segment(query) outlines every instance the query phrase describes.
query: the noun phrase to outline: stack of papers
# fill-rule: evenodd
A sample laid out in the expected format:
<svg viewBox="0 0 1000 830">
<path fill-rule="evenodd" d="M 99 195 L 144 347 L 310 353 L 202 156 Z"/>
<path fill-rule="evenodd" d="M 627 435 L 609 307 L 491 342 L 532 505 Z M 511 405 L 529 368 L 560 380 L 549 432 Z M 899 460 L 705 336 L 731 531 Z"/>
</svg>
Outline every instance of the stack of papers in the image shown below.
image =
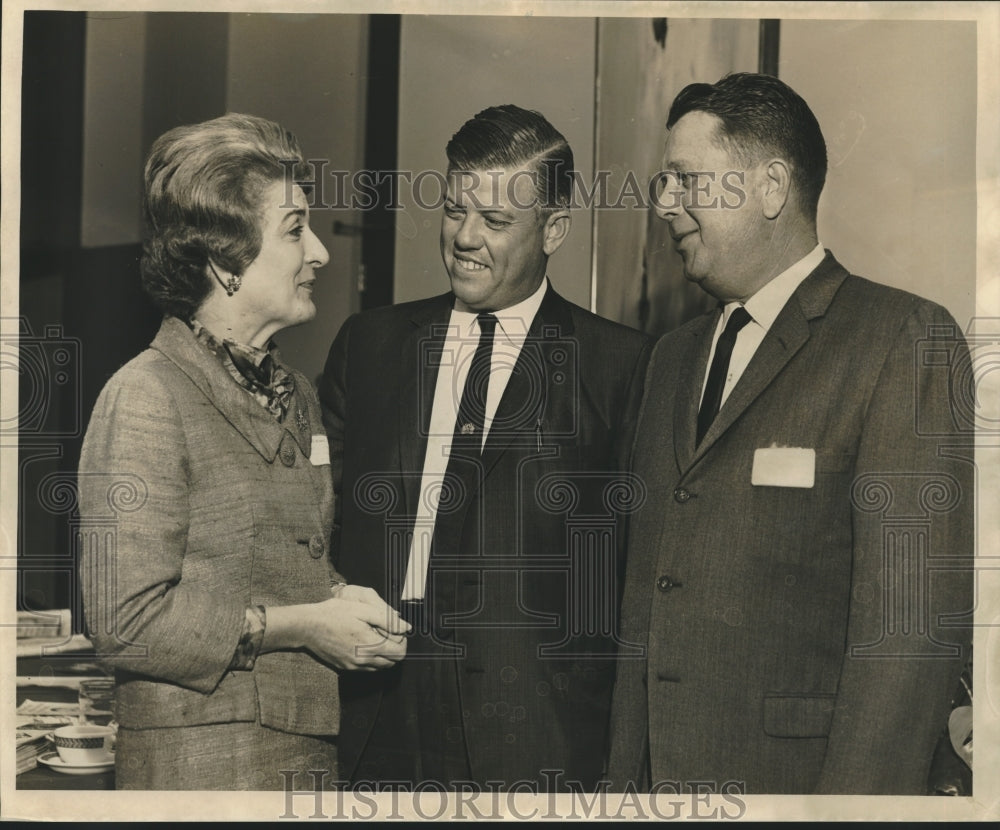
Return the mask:
<svg viewBox="0 0 1000 830">
<path fill-rule="evenodd" d="M 16 657 L 39 657 L 72 652 L 84 652 L 92 649 L 92 644 L 88 638 L 81 634 L 69 634 L 64 636 L 48 637 L 27 637 L 18 639 Z"/>
<path fill-rule="evenodd" d="M 17 729 L 16 734 L 16 776 L 36 767 L 38 757 L 52 749 L 53 745 L 45 733 L 40 735 L 35 731 Z"/>
<path fill-rule="evenodd" d="M 72 618 L 70 609 L 59 609 L 48 611 L 17 611 L 17 640 L 34 638 L 65 639 L 72 634 Z"/>
<path fill-rule="evenodd" d="M 61 726 L 79 723 L 79 703 L 55 703 L 26 700 L 17 708 L 15 729 L 16 741 L 16 774 L 18 775 L 37 766 L 38 757 L 54 748 L 50 737 L 53 731 Z"/>
</svg>

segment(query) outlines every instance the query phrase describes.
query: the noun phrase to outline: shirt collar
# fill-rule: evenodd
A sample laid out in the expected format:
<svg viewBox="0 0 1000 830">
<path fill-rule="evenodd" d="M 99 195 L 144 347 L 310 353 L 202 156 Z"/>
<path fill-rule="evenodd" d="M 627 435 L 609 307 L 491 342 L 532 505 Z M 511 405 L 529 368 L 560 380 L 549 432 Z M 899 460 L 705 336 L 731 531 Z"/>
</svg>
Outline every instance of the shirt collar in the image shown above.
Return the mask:
<svg viewBox="0 0 1000 830">
<path fill-rule="evenodd" d="M 547 276 L 532 295 L 517 304 L 492 313 L 498 318 L 498 328 L 511 343 L 523 342 L 541 305 L 548 287 Z M 459 331 L 468 336 L 478 337 L 479 330 L 476 321 L 478 314 L 474 312 L 466 312 L 453 309 L 450 324 L 459 326 Z"/>
<path fill-rule="evenodd" d="M 754 321 L 768 331 L 780 312 L 797 288 L 822 261 L 825 255 L 823 244 L 818 244 L 812 251 L 770 281 L 753 295 L 744 305 Z M 739 303 L 726 304 L 724 316 L 726 320 Z"/>
</svg>

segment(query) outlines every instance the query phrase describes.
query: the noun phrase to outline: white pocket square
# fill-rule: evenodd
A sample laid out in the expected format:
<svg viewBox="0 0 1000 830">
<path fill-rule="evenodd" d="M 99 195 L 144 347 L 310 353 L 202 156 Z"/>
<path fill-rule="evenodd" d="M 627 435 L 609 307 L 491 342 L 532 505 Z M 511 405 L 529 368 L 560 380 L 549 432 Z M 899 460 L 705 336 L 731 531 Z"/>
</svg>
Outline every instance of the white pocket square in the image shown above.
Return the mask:
<svg viewBox="0 0 1000 830">
<path fill-rule="evenodd" d="M 816 452 L 811 448 L 772 447 L 756 449 L 754 456 L 751 483 L 755 486 L 789 487 L 800 488 L 813 488 L 815 480 Z"/>
</svg>

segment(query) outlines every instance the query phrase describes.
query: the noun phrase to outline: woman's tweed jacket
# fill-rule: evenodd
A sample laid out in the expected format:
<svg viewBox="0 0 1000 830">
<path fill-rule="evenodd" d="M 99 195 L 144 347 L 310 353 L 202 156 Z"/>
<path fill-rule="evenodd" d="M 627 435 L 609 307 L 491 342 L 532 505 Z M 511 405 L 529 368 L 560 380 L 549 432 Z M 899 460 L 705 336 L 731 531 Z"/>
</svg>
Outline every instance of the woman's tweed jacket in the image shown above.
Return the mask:
<svg viewBox="0 0 1000 830">
<path fill-rule="evenodd" d="M 337 673 L 302 650 L 260 654 L 252 671 L 229 670 L 249 605 L 284 605 L 325 600 L 335 575 L 328 556 L 334 502 L 326 441 L 314 389 L 302 374 L 295 372 L 296 389 L 283 425 L 234 382 L 221 363 L 200 344 L 183 321 L 167 316 L 151 347 L 114 374 L 97 401 L 83 446 L 79 475 L 82 540 L 81 571 L 87 625 L 100 658 L 115 669 L 118 686 L 116 716 L 122 727 L 144 728 L 250 721 L 287 732 L 309 735 L 336 735 L 339 719 Z"/>
</svg>

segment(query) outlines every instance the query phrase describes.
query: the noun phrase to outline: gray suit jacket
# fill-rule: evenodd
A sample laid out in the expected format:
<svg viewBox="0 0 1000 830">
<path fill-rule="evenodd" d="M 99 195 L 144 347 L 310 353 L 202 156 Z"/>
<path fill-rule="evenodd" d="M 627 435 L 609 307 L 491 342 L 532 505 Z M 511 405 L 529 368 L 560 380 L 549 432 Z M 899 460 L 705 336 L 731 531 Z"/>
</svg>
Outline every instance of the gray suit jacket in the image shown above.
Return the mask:
<svg viewBox="0 0 1000 830">
<path fill-rule="evenodd" d="M 295 372 L 296 390 L 283 425 L 249 396 L 179 320 L 167 317 L 151 347 L 118 371 L 101 392 L 88 427 L 79 468 L 80 513 L 84 534 L 81 568 L 87 625 L 101 659 L 117 671 L 117 719 L 123 727 L 159 727 L 255 720 L 274 728 L 298 734 L 336 735 L 339 721 L 337 674 L 303 651 L 260 654 L 252 671 L 228 671 L 249 605 L 306 603 L 328 599 L 332 570 L 327 547 L 333 514 L 332 481 L 321 454 L 311 458 L 315 436 L 324 436 L 315 392 L 303 375 Z"/>
<path fill-rule="evenodd" d="M 754 793 L 924 793 L 930 760 L 966 655 L 972 606 L 973 482 L 971 439 L 961 439 L 961 406 L 970 404 L 969 373 L 950 371 L 969 357 L 959 331 L 945 309 L 917 297 L 849 275 L 829 253 L 784 307 L 700 446 L 695 446 L 697 407 L 718 312 L 708 313 L 660 339 L 651 361 L 635 446 L 635 472 L 645 481 L 650 495 L 631 525 L 622 635 L 646 646 L 646 660 L 620 662 L 613 706 L 610 775 L 618 786 L 645 779 L 697 790 L 695 782 Z M 792 486 L 795 464 L 814 474 L 813 486 Z M 776 463 L 759 451 L 779 447 Z"/>
</svg>

